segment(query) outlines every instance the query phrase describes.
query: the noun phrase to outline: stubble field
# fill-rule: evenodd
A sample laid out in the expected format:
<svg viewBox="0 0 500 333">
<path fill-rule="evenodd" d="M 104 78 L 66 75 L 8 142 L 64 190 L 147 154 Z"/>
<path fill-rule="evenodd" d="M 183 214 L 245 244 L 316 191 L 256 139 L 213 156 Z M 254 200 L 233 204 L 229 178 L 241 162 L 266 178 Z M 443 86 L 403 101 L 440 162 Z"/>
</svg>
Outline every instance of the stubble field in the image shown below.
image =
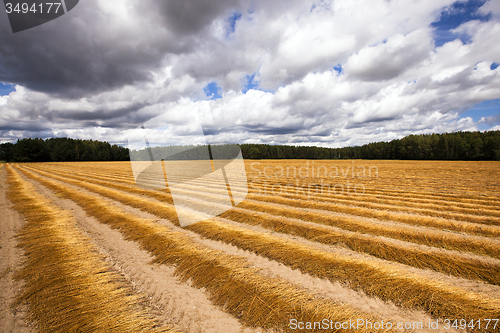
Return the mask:
<svg viewBox="0 0 500 333">
<path fill-rule="evenodd" d="M 271 332 L 275 331 L 308 332 L 500 332 L 500 162 L 386 161 L 344 160 L 323 161 L 288 160 L 245 160 L 248 183 L 231 184 L 232 196 L 249 189 L 245 200 L 222 214 L 181 228 L 170 190 L 142 189 L 135 184 L 130 162 L 4 164 L 1 169 L 2 244 L 0 250 L 0 280 L 2 284 L 0 316 L 5 332 Z M 216 211 L 225 194 L 215 184 L 202 181 L 185 186 L 176 192 L 204 212 Z"/>
</svg>

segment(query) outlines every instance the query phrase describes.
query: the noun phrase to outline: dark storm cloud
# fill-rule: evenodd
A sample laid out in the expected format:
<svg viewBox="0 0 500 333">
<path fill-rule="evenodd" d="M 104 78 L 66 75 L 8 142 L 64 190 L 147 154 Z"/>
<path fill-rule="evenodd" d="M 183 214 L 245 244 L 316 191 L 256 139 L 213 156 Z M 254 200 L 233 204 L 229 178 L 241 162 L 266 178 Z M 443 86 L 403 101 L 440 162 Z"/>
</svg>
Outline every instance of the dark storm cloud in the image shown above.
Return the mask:
<svg viewBox="0 0 500 333">
<path fill-rule="evenodd" d="M 172 0 L 170 1 L 150 1 L 152 8 L 157 8 L 159 12 L 163 17 L 163 21 L 166 26 L 173 31 L 176 35 L 181 36 L 196 34 L 206 27 L 216 18 L 222 14 L 228 14 L 232 7 L 238 4 L 239 1 L 231 0 L 193 0 L 189 1 L 183 0 Z"/>
<path fill-rule="evenodd" d="M 360 122 L 353 121 L 349 121 L 348 123 L 345 127 L 345 129 L 350 129 L 363 128 L 372 123 L 378 123 L 382 122 L 391 121 L 397 119 L 396 117 L 372 117 L 370 118 Z"/>
<path fill-rule="evenodd" d="M 148 105 L 144 103 L 137 103 L 124 108 L 120 108 L 112 110 L 103 109 L 90 112 L 90 111 L 67 112 L 63 111 L 52 112 L 46 116 L 48 117 L 55 118 L 68 119 L 77 121 L 90 120 L 115 120 L 119 118 L 124 117 L 128 115 L 136 112 L 146 106 Z"/>
<path fill-rule="evenodd" d="M 11 124 L 4 126 L 0 126 L 0 133 L 1 133 L 9 131 L 23 131 L 38 132 L 45 131 L 51 128 L 39 122 L 26 122 L 24 123 L 15 124 Z"/>
<path fill-rule="evenodd" d="M 115 14 L 111 8 L 105 13 L 97 0 L 87 0 L 65 15 L 44 25 L 15 34 L 11 32 L 7 16 L 3 10 L 0 16 L 0 82 L 19 84 L 33 90 L 73 98 L 85 95 L 152 80 L 152 72 L 159 69 L 168 54 L 179 54 L 191 51 L 194 36 L 183 38 L 182 34 L 193 34 L 200 30 L 221 12 L 227 1 L 214 2 L 204 1 L 193 2 L 179 1 L 154 1 L 133 3 L 131 12 L 135 13 L 134 21 L 121 16 L 118 6 Z M 158 8 L 162 9 L 160 15 L 156 13 Z"/>
<path fill-rule="evenodd" d="M 248 132 L 255 133 L 270 135 L 292 134 L 296 133 L 300 131 L 307 130 L 303 125 L 303 124 L 295 126 L 291 126 L 273 127 L 263 124 L 258 124 L 254 125 L 247 125 L 243 126 Z"/>
</svg>

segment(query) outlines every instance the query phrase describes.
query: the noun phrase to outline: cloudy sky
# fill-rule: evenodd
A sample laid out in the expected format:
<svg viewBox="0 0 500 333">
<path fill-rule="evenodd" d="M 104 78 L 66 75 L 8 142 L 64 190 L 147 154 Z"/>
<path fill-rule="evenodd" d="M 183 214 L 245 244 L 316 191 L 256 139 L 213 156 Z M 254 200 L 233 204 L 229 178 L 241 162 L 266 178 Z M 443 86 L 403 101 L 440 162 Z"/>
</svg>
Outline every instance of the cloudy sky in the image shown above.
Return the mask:
<svg viewBox="0 0 500 333">
<path fill-rule="evenodd" d="M 194 124 L 201 123 L 210 142 L 263 143 L 339 147 L 395 139 L 410 134 L 500 129 L 500 0 L 455 1 L 451 0 L 238 0 L 82 0 L 73 10 L 53 21 L 25 31 L 12 33 L 4 7 L 0 11 L 0 143 L 27 137 L 67 137 L 101 140 L 125 145 L 131 130 L 159 115 L 168 118 L 183 142 L 193 142 Z"/>
</svg>

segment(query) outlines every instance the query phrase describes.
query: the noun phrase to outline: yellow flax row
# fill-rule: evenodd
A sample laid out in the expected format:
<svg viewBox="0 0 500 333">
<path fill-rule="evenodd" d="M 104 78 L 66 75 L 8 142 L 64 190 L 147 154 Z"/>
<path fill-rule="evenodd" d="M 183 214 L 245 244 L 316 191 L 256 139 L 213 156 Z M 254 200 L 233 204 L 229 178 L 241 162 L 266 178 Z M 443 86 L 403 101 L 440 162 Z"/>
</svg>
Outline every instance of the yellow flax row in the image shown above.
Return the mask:
<svg viewBox="0 0 500 333">
<path fill-rule="evenodd" d="M 249 194 L 246 198 L 258 201 L 276 203 L 299 208 L 311 208 L 319 210 L 338 212 L 355 216 L 374 218 L 382 220 L 394 221 L 415 226 L 424 226 L 466 233 L 473 235 L 492 237 L 500 237 L 500 227 L 498 226 L 456 221 L 433 217 L 386 211 L 384 210 L 375 210 L 366 208 L 334 204 L 335 203 L 316 202 L 307 199 L 307 196 L 297 196 L 303 199 L 290 199 L 285 197 L 269 195 L 259 195 Z M 134 186 L 129 182 L 130 186 L 108 181 L 87 177 L 83 177 L 54 172 L 50 173 L 63 176 L 68 178 L 91 182 L 97 184 L 122 190 L 133 191 L 138 194 L 142 192 L 161 200 L 162 195 L 167 192 L 143 190 Z M 200 189 L 202 191 L 191 192 L 201 197 L 206 190 Z M 206 193 L 206 197 L 210 198 L 214 195 Z M 172 202 L 171 198 L 167 201 Z M 239 207 L 243 208 L 240 203 Z M 126 188 L 134 188 L 128 190 Z"/>
<path fill-rule="evenodd" d="M 195 288 L 205 288 L 214 304 L 220 306 L 249 326 L 256 326 L 292 331 L 288 325 L 292 319 L 304 322 L 319 322 L 325 319 L 329 322 L 338 323 L 348 322 L 354 318 L 374 322 L 378 319 L 358 311 L 349 306 L 318 298 L 301 288 L 280 279 L 265 277 L 254 268 L 250 267 L 247 261 L 243 258 L 207 248 L 196 243 L 183 233 L 177 232 L 152 220 L 142 219 L 104 202 L 98 196 L 82 193 L 55 182 L 32 177 L 44 185 L 79 204 L 90 215 L 96 217 L 99 221 L 119 230 L 128 239 L 138 242 L 142 248 L 148 251 L 155 257 L 154 262 L 176 266 L 176 274 L 184 281 L 190 280 Z M 344 332 L 372 332 L 373 330 L 364 329 L 356 330 L 340 330 Z M 385 329 L 376 331 L 389 331 Z M 332 328 L 332 332 L 338 331 Z"/>
<path fill-rule="evenodd" d="M 139 298 L 130 294 L 131 290 L 119 281 L 121 276 L 111 272 L 84 235 L 76 229 L 71 216 L 54 205 L 36 191 L 32 185 L 22 179 L 11 167 L 7 167 L 9 178 L 8 198 L 13 202 L 15 209 L 23 215 L 27 221 L 19 233 L 19 245 L 24 251 L 26 258 L 25 267 L 16 274 L 17 279 L 24 279 L 25 287 L 17 302 L 27 302 L 30 319 L 34 321 L 39 332 L 174 332 L 167 328 L 159 328 L 153 318 L 137 305 Z"/>
<path fill-rule="evenodd" d="M 460 221 L 468 221 L 478 223 L 494 225 L 500 225 L 500 211 L 489 208 L 489 209 L 480 208 L 476 207 L 472 208 L 461 208 L 456 206 L 450 207 L 448 211 L 443 211 L 441 206 L 434 204 L 413 203 L 400 199 L 390 199 L 380 200 L 368 193 L 364 193 L 360 195 L 339 194 L 337 195 L 329 193 L 329 187 L 316 182 L 315 184 L 294 184 L 286 190 L 291 195 L 280 194 L 280 196 L 296 199 L 303 199 L 304 195 L 293 195 L 293 193 L 299 193 L 303 192 L 308 193 L 307 197 L 311 200 L 326 202 L 334 202 L 361 207 L 373 209 L 380 209 L 405 212 L 413 212 L 428 216 L 448 218 Z M 284 192 L 284 185 L 277 186 L 272 181 L 268 184 L 254 185 L 251 193 L 274 193 L 279 194 L 280 190 Z"/>
<path fill-rule="evenodd" d="M 226 225 L 215 221 L 208 221 L 195 224 L 188 227 L 206 237 L 223 241 L 278 261 L 307 273 L 335 281 L 342 281 L 369 294 L 407 307 L 424 309 L 435 316 L 463 318 L 487 318 L 500 315 L 500 308 L 495 300 L 427 279 L 419 275 L 414 275 L 382 263 L 364 259 L 356 259 L 346 256 L 320 251 L 312 247 L 280 238 Z M 114 215 L 109 206 L 103 203 L 95 196 L 81 193 L 52 180 L 44 179 L 27 171 L 27 175 L 73 200 L 83 207 L 88 213 L 95 216 L 104 222 L 119 226 L 130 219 L 122 213 Z M 147 222 L 142 220 L 131 227 L 129 236 L 138 241 L 158 256 L 170 256 L 170 242 L 161 238 L 163 226 L 156 225 L 156 231 L 146 230 Z M 111 189 L 105 189 L 98 185 L 88 184 L 84 187 L 100 194 L 105 193 L 123 203 L 129 204 L 142 198 L 121 193 Z M 147 212 L 154 201 L 142 201 Z M 150 239 L 154 245 L 144 245 L 143 238 Z M 173 239 L 182 239 L 181 233 Z M 165 206 L 164 212 L 171 209 Z"/>
<path fill-rule="evenodd" d="M 310 191 L 311 195 L 306 197 L 308 200 L 329 202 L 340 202 L 349 205 L 354 205 L 367 208 L 389 210 L 394 211 L 417 212 L 424 215 L 454 219 L 460 221 L 464 221 L 491 224 L 500 224 L 499 220 L 494 218 L 500 217 L 500 211 L 495 209 L 491 206 L 487 206 L 469 205 L 462 208 L 458 202 L 445 202 L 437 204 L 435 200 L 424 203 L 420 202 L 412 202 L 407 199 L 402 200 L 400 196 L 396 197 L 380 198 L 380 195 L 373 195 L 369 193 L 354 196 L 346 194 L 330 194 L 326 190 L 322 193 L 320 184 L 318 184 L 318 192 L 313 185 L 310 190 L 306 186 L 305 190 L 300 187 L 292 187 L 287 190 L 292 193 L 298 193 L 302 191 Z M 52 168 L 51 166 L 50 170 L 68 173 L 72 175 L 83 177 L 88 177 L 99 180 L 116 181 L 127 184 L 136 184 L 130 176 L 120 176 L 109 171 L 96 173 L 80 168 L 75 169 L 65 168 Z M 269 179 L 267 183 L 260 184 L 254 183 L 249 193 L 256 194 L 260 193 L 269 194 L 275 192 L 279 193 L 279 182 L 275 179 Z M 304 198 L 299 195 L 292 195 L 288 198 L 300 199 Z M 210 187 L 211 184 L 199 181 L 201 186 Z M 448 207 L 446 211 L 443 211 L 443 203 Z M 233 183 L 232 190 L 238 190 Z M 281 188 L 287 184 L 281 184 Z M 44 169 L 49 170 L 46 166 Z"/>
<path fill-rule="evenodd" d="M 277 216 L 307 221 L 336 227 L 354 232 L 384 236 L 425 245 L 460 251 L 464 251 L 500 258 L 500 246 L 486 239 L 469 237 L 438 230 L 410 228 L 402 226 L 389 226 L 379 223 L 368 223 L 354 217 L 344 216 L 334 216 L 313 211 L 306 211 L 289 207 L 280 206 L 258 202 L 243 201 L 237 207 L 251 211 L 263 212 Z M 78 177 L 62 177 L 49 173 L 37 171 L 46 176 L 83 187 L 120 201 L 124 193 L 109 190 L 112 188 L 124 192 L 148 196 L 169 204 L 173 203 L 169 193 L 142 189 L 114 183 L 83 178 L 79 180 L 72 180 Z M 171 219 L 174 223 L 178 223 L 174 207 L 165 208 L 165 206 L 157 203 L 146 203 L 142 197 L 135 200 L 127 199 L 128 204 L 139 209 L 145 209 L 160 217 Z M 209 214 L 210 204 L 205 211 Z M 99 184 L 103 187 L 94 186 L 90 184 Z"/>
</svg>

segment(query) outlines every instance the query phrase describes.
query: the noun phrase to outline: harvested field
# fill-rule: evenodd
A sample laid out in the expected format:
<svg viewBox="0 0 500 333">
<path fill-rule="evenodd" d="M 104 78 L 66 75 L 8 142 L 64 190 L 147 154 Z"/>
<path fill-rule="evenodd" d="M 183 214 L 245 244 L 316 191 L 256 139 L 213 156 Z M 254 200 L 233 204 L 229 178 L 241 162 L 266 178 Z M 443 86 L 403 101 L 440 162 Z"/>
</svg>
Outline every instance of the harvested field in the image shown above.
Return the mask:
<svg viewBox="0 0 500 333">
<path fill-rule="evenodd" d="M 245 161 L 247 184 L 239 179 L 224 188 L 208 178 L 176 185 L 176 190 L 143 188 L 136 185 L 130 162 L 105 162 L 8 164 L 1 166 L 2 189 L 11 203 L 2 208 L 12 216 L 20 213 L 17 244 L 22 253 L 14 253 L 12 231 L 5 252 L 18 258 L 3 265 L 2 284 L 6 279 L 10 289 L 22 286 L 21 293 L 7 292 L 5 302 L 20 310 L 15 317 L 4 304 L 1 318 L 11 327 L 25 327 L 35 332 L 94 331 L 269 332 L 296 331 L 383 332 L 500 332 L 500 162 L 349 161 L 263 160 Z M 234 207 L 227 207 L 227 192 L 232 198 L 247 197 Z M 182 227 L 181 214 L 199 222 Z M 311 326 L 299 330 L 298 323 Z M 189 168 L 196 170 L 196 160 Z"/>
</svg>

